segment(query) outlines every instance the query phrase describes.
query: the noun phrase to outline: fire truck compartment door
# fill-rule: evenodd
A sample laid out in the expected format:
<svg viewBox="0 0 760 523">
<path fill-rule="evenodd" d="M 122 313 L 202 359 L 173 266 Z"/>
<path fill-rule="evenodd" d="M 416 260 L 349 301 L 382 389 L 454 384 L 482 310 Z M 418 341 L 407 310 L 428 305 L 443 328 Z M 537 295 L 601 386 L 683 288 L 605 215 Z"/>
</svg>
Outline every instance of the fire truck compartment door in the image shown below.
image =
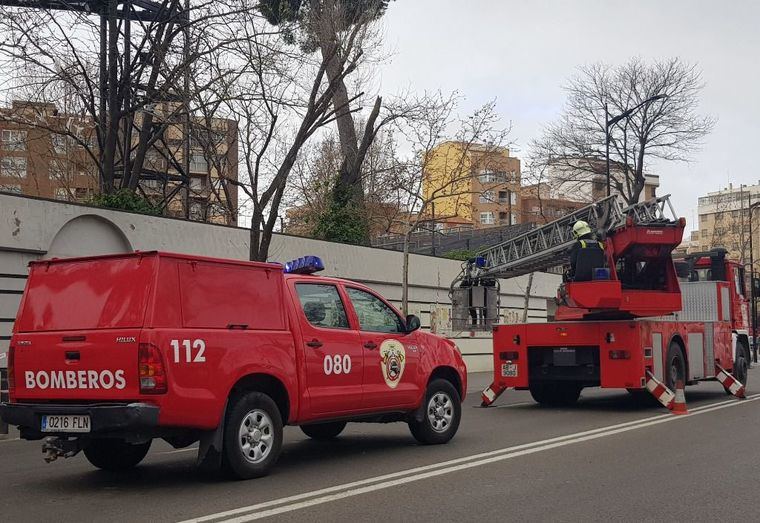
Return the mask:
<svg viewBox="0 0 760 523">
<path fill-rule="evenodd" d="M 663 358 L 662 333 L 652 333 L 653 356 L 654 364 L 654 374 L 657 379 L 661 381 L 664 379 L 663 372 Z"/>
<path fill-rule="evenodd" d="M 687 338 L 688 350 L 689 379 L 699 379 L 704 378 L 704 333 L 689 333 Z"/>
</svg>

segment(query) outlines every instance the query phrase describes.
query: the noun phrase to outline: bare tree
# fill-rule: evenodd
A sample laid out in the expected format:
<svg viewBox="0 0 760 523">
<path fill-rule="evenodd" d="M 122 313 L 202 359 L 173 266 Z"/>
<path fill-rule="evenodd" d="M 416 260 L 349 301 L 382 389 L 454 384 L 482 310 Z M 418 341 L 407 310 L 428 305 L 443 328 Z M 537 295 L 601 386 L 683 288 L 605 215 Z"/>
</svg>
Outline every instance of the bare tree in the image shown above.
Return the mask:
<svg viewBox="0 0 760 523">
<path fill-rule="evenodd" d="M 116 2 L 106 2 L 101 13 L 8 7 L 0 7 L 0 64 L 9 75 L 2 87 L 6 98 L 20 97 L 43 104 L 54 103 L 64 96 L 71 101 L 68 108 L 76 117 L 67 122 L 28 114 L 12 116 L 17 123 L 66 136 L 84 149 L 98 171 L 102 191 L 107 193 L 122 188 L 136 190 L 145 167 L 147 153 L 163 140 L 167 129 L 184 125 L 192 113 L 187 80 L 193 76 L 195 90 L 205 90 L 217 81 L 218 77 L 198 75 L 194 64 L 236 36 L 228 32 L 229 22 L 238 12 L 250 8 L 244 0 L 194 2 L 188 11 L 181 0 L 157 0 L 154 16 L 142 16 L 138 11 L 141 3 L 127 2 L 125 11 L 116 11 Z M 187 181 L 186 160 L 167 148 L 167 162 Z M 94 129 L 93 137 L 82 136 L 82 129 Z"/>
<path fill-rule="evenodd" d="M 422 225 L 457 216 L 468 206 L 475 191 L 472 181 L 479 171 L 478 163 L 471 160 L 474 153 L 487 160 L 504 151 L 508 130 L 498 128 L 499 117 L 494 102 L 488 103 L 461 119 L 457 114 L 461 98 L 455 93 L 448 95 L 439 94 L 427 97 L 418 104 L 426 107 L 413 118 L 398 120 L 394 126 L 397 133 L 405 139 L 410 152 L 396 171 L 399 176 L 394 187 L 398 190 L 399 208 L 408 210 L 399 214 L 396 225 L 402 230 L 404 239 L 402 275 L 402 309 L 406 315 L 408 308 L 409 244 L 412 233 Z M 436 203 L 447 202 L 445 211 L 433 212 Z M 443 147 L 448 141 L 451 147 Z"/>
<path fill-rule="evenodd" d="M 237 38 L 224 47 L 224 56 L 209 61 L 207 65 L 214 71 L 211 75 L 225 80 L 214 84 L 215 98 L 222 101 L 209 113 L 206 118 L 222 115 L 238 122 L 239 164 L 239 180 L 228 180 L 244 193 L 251 212 L 250 237 L 250 260 L 266 260 L 273 231 L 277 223 L 288 180 L 302 149 L 316 132 L 336 120 L 337 110 L 332 101 L 337 82 L 342 82 L 357 69 L 362 56 L 361 27 L 356 26 L 341 35 L 339 56 L 316 56 L 295 50 L 281 31 L 268 23 L 258 11 L 253 9 L 240 13 L 230 25 Z M 338 67 L 338 75 L 333 79 L 327 75 L 328 63 Z"/>
<path fill-rule="evenodd" d="M 365 189 L 363 185 L 362 166 L 369 152 L 370 145 L 382 127 L 392 120 L 381 116 L 382 100 L 380 96 L 375 97 L 369 113 L 365 115 L 361 126 L 354 115 L 360 109 L 365 95 L 359 88 L 353 95 L 342 77 L 340 64 L 346 54 L 351 53 L 355 43 L 345 34 L 353 34 L 355 38 L 364 41 L 376 39 L 373 22 L 383 15 L 389 4 L 389 0 L 311 0 L 307 1 L 273 0 L 261 0 L 262 11 L 270 21 L 285 28 L 305 52 L 319 51 L 326 64 L 326 76 L 335 87 L 332 94 L 341 154 L 341 160 L 331 192 L 331 201 L 328 211 L 321 216 L 316 235 L 326 239 L 365 243 L 369 242 L 369 228 L 366 220 Z M 362 54 L 379 47 L 375 45 L 363 45 Z M 350 222 L 354 226 L 346 227 L 346 222 Z M 360 88 L 367 82 L 358 82 Z"/>
<path fill-rule="evenodd" d="M 542 137 L 532 142 L 534 154 L 553 169 L 553 182 L 561 186 L 563 192 L 574 192 L 595 182 L 604 184 L 605 162 L 606 104 L 611 118 L 641 105 L 639 109 L 610 127 L 611 182 L 615 191 L 623 195 L 629 203 L 638 201 L 646 180 L 646 170 L 650 160 L 687 161 L 713 127 L 716 119 L 698 114 L 699 95 L 704 85 L 700 71 L 696 65 L 675 58 L 647 63 L 640 59 L 634 59 L 615 67 L 600 63 L 581 67 L 565 88 L 569 98 L 559 120 L 548 125 Z M 646 103 L 649 99 L 659 95 L 665 97 Z"/>
</svg>

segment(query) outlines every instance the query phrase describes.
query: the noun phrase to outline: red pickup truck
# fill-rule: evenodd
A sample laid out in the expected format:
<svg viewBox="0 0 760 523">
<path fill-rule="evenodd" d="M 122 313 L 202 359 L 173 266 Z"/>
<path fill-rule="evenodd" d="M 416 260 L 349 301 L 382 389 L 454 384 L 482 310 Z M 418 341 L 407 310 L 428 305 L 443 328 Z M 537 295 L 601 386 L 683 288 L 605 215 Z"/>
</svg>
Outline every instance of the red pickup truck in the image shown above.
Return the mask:
<svg viewBox="0 0 760 523">
<path fill-rule="evenodd" d="M 284 424 L 298 425 L 310 438 L 335 438 L 350 421 L 379 422 L 406 421 L 416 440 L 427 445 L 448 442 L 458 429 L 466 386 L 466 367 L 456 346 L 446 339 L 419 331 L 420 320 L 411 314 L 405 318 L 376 292 L 355 282 L 311 274 L 323 267 L 318 257 L 306 257 L 285 265 L 237 261 L 155 252 L 140 253 L 32 262 L 8 354 L 10 401 L 0 405 L 0 417 L 19 428 L 22 439 L 45 441 L 46 460 L 73 456 L 81 450 L 94 466 L 112 470 L 131 468 L 143 460 L 154 438 L 162 438 L 179 449 L 200 441 L 198 463 L 213 468 L 220 467 L 239 479 L 266 475 L 280 455 Z"/>
</svg>

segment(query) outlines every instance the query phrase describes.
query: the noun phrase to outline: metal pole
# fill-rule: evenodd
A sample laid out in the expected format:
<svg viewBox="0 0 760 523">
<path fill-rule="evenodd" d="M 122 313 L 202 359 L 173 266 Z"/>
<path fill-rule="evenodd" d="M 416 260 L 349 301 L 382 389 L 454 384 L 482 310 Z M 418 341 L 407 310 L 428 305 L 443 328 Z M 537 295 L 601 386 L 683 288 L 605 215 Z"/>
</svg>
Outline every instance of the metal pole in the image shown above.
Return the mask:
<svg viewBox="0 0 760 523">
<path fill-rule="evenodd" d="M 185 0 L 185 11 L 186 17 L 183 23 L 185 23 L 184 34 L 183 64 L 185 71 L 183 84 L 185 107 L 185 122 L 184 137 L 185 139 L 183 148 L 185 173 L 184 181 L 185 209 L 185 218 L 189 220 L 190 214 L 190 159 L 191 151 L 190 146 L 191 134 L 190 95 L 190 87 L 189 52 L 190 40 L 189 23 L 190 9 L 189 0 Z"/>
<path fill-rule="evenodd" d="M 751 343 L 753 355 L 753 362 L 758 363 L 758 349 L 756 341 L 757 314 L 755 287 L 753 241 L 753 215 L 754 207 L 751 201 L 751 191 L 750 193 L 749 218 L 749 229 L 750 267 L 750 293 L 751 305 L 750 309 L 751 313 L 751 319 L 750 323 L 751 331 Z"/>
<path fill-rule="evenodd" d="M 130 19 L 131 1 L 127 0 L 123 6 L 125 12 L 124 27 L 124 60 L 123 69 L 124 81 L 126 84 L 123 105 L 123 159 L 122 158 L 123 165 L 122 186 L 130 187 L 131 168 L 131 128 L 132 126 L 130 114 L 131 108 L 131 45 L 131 24 Z"/>
<path fill-rule="evenodd" d="M 606 102 L 604 106 L 605 110 L 605 135 L 606 157 L 606 196 L 610 197 L 611 193 L 610 166 L 610 155 L 609 151 L 610 143 L 609 118 L 608 105 Z"/>
</svg>

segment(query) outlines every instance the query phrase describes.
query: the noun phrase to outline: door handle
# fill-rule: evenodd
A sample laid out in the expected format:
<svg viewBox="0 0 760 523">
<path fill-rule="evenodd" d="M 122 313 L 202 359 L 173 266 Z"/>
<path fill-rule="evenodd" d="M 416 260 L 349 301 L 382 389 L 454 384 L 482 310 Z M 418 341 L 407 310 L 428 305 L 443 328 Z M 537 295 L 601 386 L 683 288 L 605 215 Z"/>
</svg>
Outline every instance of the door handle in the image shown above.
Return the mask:
<svg viewBox="0 0 760 523">
<path fill-rule="evenodd" d="M 371 341 L 364 343 L 364 347 L 367 349 L 368 349 L 372 350 L 377 348 L 377 344 Z"/>
<path fill-rule="evenodd" d="M 322 346 L 323 344 L 322 342 L 316 339 L 314 339 L 306 343 L 307 346 L 314 348 L 318 348 Z"/>
</svg>

